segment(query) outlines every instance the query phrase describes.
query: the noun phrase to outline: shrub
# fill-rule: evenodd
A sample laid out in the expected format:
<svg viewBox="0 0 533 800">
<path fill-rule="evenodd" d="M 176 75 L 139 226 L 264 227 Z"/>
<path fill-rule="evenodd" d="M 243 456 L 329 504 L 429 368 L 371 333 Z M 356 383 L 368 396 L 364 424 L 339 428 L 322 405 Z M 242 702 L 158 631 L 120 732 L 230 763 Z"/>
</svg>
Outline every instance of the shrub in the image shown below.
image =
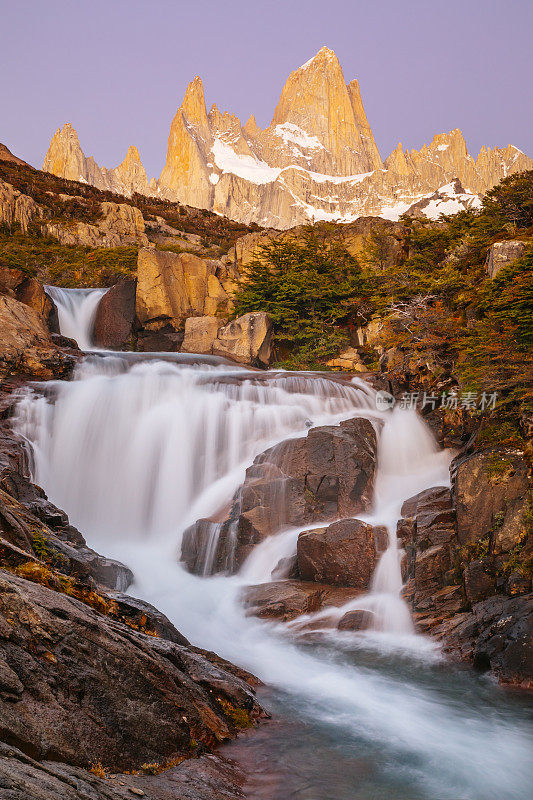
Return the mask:
<svg viewBox="0 0 533 800">
<path fill-rule="evenodd" d="M 367 286 L 357 259 L 340 243 L 323 234 L 310 230 L 305 233 L 302 239 L 278 239 L 261 246 L 259 256 L 250 263 L 235 295 L 235 316 L 254 311 L 266 311 L 273 320 L 277 340 L 282 352 L 290 353 L 287 365 L 299 364 L 312 365 L 330 359 L 347 340 L 346 327 L 354 324 L 358 313 L 367 305 Z"/>
</svg>

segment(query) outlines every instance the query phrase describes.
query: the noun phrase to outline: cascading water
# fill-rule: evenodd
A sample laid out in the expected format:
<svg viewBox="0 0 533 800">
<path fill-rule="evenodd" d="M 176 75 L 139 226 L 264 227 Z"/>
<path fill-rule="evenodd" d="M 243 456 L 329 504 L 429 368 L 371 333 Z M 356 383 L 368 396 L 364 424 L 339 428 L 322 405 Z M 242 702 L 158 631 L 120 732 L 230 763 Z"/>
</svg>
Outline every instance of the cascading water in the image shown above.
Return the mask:
<svg viewBox="0 0 533 800">
<path fill-rule="evenodd" d="M 527 714 L 484 679 L 443 666 L 438 650 L 424 638 L 413 635 L 406 608 L 399 598 L 401 583 L 395 526 L 403 500 L 424 488 L 447 483 L 449 454 L 438 452 L 430 434 L 412 411 L 377 412 L 368 386 L 311 375 L 284 373 L 256 373 L 205 358 L 195 365 L 178 354 L 162 361 L 116 355 L 86 357 L 72 382 L 53 382 L 27 391 L 20 401 L 15 425 L 32 446 L 34 478 L 84 533 L 90 545 L 132 566 L 137 580 L 131 590 L 160 608 L 189 639 L 254 672 L 272 688 L 267 700 L 280 718 L 288 716 L 301 732 L 280 742 L 279 765 L 289 758 L 292 774 L 297 763 L 302 782 L 294 796 L 315 800 L 527 800 L 532 782 Z M 374 507 L 363 519 L 388 526 L 391 543 L 376 572 L 371 591 L 353 605 L 369 609 L 388 632 L 351 635 L 330 630 L 317 639 L 295 637 L 293 629 L 247 617 L 238 598 L 244 585 L 269 579 L 279 559 L 294 552 L 299 530 L 285 530 L 257 546 L 237 576 L 197 577 L 185 572 L 177 560 L 182 532 L 199 518 L 213 518 L 228 504 L 257 453 L 289 437 L 305 435 L 308 425 L 335 424 L 357 414 L 375 420 L 380 434 Z M 323 759 L 328 752 L 341 769 L 329 769 Z"/>
<path fill-rule="evenodd" d="M 89 350 L 93 345 L 93 332 L 98 303 L 102 297 L 108 290 L 104 289 L 80 288 L 68 289 L 47 285 L 44 290 L 54 302 L 57 308 L 61 335 L 74 339 L 82 350 Z"/>
</svg>

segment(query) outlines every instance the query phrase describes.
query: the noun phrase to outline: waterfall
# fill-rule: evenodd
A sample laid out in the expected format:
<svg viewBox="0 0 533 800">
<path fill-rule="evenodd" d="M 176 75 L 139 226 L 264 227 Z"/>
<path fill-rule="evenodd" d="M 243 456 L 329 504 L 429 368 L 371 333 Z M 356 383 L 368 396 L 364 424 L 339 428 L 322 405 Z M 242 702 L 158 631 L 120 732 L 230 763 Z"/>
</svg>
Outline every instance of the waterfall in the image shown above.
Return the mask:
<svg viewBox="0 0 533 800">
<path fill-rule="evenodd" d="M 95 317 L 99 301 L 108 289 L 80 288 L 68 289 L 47 285 L 44 290 L 54 302 L 58 311 L 60 333 L 66 337 L 74 339 L 82 350 L 89 350 L 93 345 L 93 334 Z"/>
<path fill-rule="evenodd" d="M 114 355 L 88 357 L 77 368 L 74 381 L 52 386 L 55 403 L 48 402 L 46 385 L 39 397 L 29 394 L 19 405 L 20 426 L 34 450 L 35 478 L 60 505 L 68 509 L 72 522 L 86 532 L 118 538 L 170 536 L 178 549 L 182 531 L 201 517 L 210 517 L 226 505 L 244 477 L 245 469 L 259 452 L 288 437 L 305 433 L 311 420 L 316 424 L 342 420 L 369 406 L 368 397 L 360 387 L 312 377 L 280 373 L 265 378 L 234 366 L 216 366 L 203 361 L 192 368 L 182 363 L 178 354 L 173 361 L 136 361 Z"/>
<path fill-rule="evenodd" d="M 413 411 L 378 412 L 373 408 L 368 387 L 303 374 L 281 373 L 258 377 L 239 367 L 199 364 L 191 369 L 178 360 L 167 362 L 129 361 L 115 355 L 88 357 L 77 369 L 74 382 L 62 384 L 54 403 L 29 395 L 18 406 L 19 428 L 34 447 L 35 479 L 61 507 L 69 509 L 71 521 L 83 531 L 116 539 L 160 538 L 172 542 L 178 554 L 183 531 L 204 516 L 198 535 L 204 540 L 200 573 L 210 575 L 222 526 L 216 515 L 226 505 L 244 478 L 245 469 L 261 451 L 292 436 L 305 434 L 310 425 L 330 424 L 350 416 L 365 415 L 379 421 L 377 472 L 373 510 L 358 517 L 374 525 L 387 525 L 390 545 L 379 561 L 369 593 L 332 612 L 317 612 L 312 619 L 328 616 L 332 622 L 355 608 L 371 612 L 375 630 L 404 634 L 414 632 L 409 612 L 401 596 L 400 554 L 395 533 L 402 501 L 429 485 L 448 483 L 449 454 L 439 452 L 428 429 Z M 288 518 L 283 482 L 267 504 L 274 535 L 254 549 L 242 572 L 253 582 L 270 581 L 281 558 L 295 555 L 298 535 L 305 527 L 282 534 Z M 228 551 L 227 566 L 231 565 L 232 553 Z"/>
<path fill-rule="evenodd" d="M 317 773 L 305 789 L 305 796 L 341 800 L 383 797 L 413 800 L 527 800 L 533 779 L 527 718 L 488 682 L 444 666 L 436 645 L 413 633 L 407 610 L 400 598 L 401 579 L 395 529 L 403 500 L 419 491 L 448 481 L 449 453 L 439 452 L 428 429 L 413 411 L 376 411 L 372 390 L 359 381 L 343 382 L 331 376 L 277 372 L 259 373 L 206 357 L 195 360 L 175 353 L 165 359 L 129 354 L 93 354 L 82 360 L 71 382 L 56 381 L 32 387 L 20 395 L 14 425 L 31 447 L 33 478 L 82 531 L 91 546 L 133 568 L 136 582 L 130 591 L 160 608 L 189 640 L 257 674 L 270 688 L 265 701 L 296 730 L 283 747 L 297 759 L 297 771 L 311 769 L 323 747 L 341 767 L 325 790 Z M 285 529 L 256 546 L 237 576 L 200 577 L 187 573 L 178 562 L 182 532 L 199 518 L 218 520 L 243 481 L 246 470 L 260 452 L 288 438 L 306 435 L 309 426 L 332 425 L 358 415 L 374 420 L 379 433 L 378 462 L 373 507 L 360 519 L 389 528 L 389 547 L 379 563 L 369 593 L 333 613 L 343 614 L 351 608 L 367 608 L 377 620 L 374 632 L 352 635 L 328 629 L 317 642 L 301 637 L 292 627 L 247 616 L 240 599 L 243 585 L 270 580 L 278 560 L 294 553 L 300 529 Z M 215 523 L 208 548 L 214 548 Z"/>
</svg>

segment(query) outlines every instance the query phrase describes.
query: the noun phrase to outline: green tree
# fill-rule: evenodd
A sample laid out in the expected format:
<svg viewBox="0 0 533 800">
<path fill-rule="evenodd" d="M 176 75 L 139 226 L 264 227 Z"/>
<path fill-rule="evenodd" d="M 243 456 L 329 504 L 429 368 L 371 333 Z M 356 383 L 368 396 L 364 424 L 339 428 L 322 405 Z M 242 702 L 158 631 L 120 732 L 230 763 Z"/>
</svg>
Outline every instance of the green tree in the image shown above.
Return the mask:
<svg viewBox="0 0 533 800">
<path fill-rule="evenodd" d="M 316 366 L 335 355 L 342 344 L 348 341 L 347 328 L 355 323 L 357 315 L 368 308 L 368 287 L 357 259 L 337 240 L 328 236 L 327 232 L 307 231 L 302 239 L 288 238 L 275 239 L 261 247 L 259 256 L 250 263 L 235 297 L 235 308 L 237 316 L 252 311 L 266 311 L 273 320 L 278 345 L 287 365 Z"/>
</svg>

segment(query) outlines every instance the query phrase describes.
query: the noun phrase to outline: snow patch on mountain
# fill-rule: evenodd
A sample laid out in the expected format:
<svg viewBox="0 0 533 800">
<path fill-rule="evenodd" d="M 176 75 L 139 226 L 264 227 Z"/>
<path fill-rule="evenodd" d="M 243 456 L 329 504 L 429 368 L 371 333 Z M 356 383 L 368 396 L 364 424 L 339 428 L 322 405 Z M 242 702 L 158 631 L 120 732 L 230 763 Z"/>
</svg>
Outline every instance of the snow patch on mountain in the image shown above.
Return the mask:
<svg viewBox="0 0 533 800">
<path fill-rule="evenodd" d="M 300 148 L 317 151 L 315 150 L 325 149 L 317 137 L 309 134 L 298 126 L 292 123 L 286 122 L 285 123 L 276 125 L 274 129 L 275 135 L 281 138 L 285 144 L 293 144 Z"/>
<path fill-rule="evenodd" d="M 235 150 L 219 138 L 216 138 L 212 150 L 216 166 L 224 173 L 230 173 L 258 185 L 269 183 L 275 181 L 279 176 L 281 172 L 281 168 L 272 168 L 267 163 L 249 155 L 239 154 L 234 151 Z"/>
</svg>

